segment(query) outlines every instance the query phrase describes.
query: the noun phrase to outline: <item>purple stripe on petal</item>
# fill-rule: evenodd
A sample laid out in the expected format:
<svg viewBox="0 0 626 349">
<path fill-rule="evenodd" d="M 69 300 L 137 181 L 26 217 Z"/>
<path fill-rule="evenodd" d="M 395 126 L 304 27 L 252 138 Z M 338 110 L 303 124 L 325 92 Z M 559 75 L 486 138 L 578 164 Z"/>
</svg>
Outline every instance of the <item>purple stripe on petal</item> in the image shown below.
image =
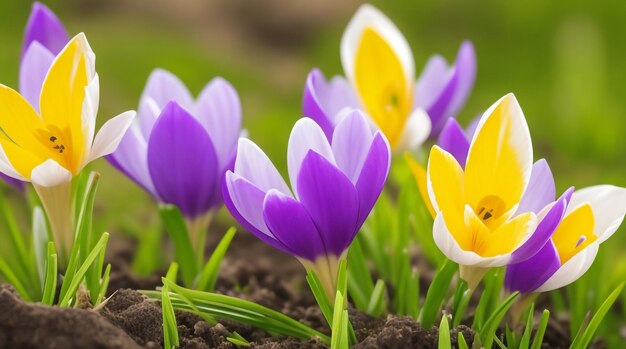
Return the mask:
<svg viewBox="0 0 626 349">
<path fill-rule="evenodd" d="M 448 119 L 441 131 L 437 143 L 440 147 L 453 155 L 462 168 L 464 168 L 466 162 L 470 144 L 469 141 L 466 137 L 463 129 L 454 118 L 448 118 Z"/>
<path fill-rule="evenodd" d="M 332 148 L 337 165 L 350 179 L 355 186 L 358 179 L 362 168 L 370 149 L 373 138 L 369 125 L 363 114 L 357 110 L 353 110 L 338 124 L 333 135 L 332 142 Z"/>
<path fill-rule="evenodd" d="M 314 262 L 318 257 L 326 254 L 326 249 L 319 233 L 315 225 L 306 209 L 302 204 L 291 197 L 283 194 L 279 191 L 274 189 L 267 193 L 263 206 L 264 217 L 268 227 L 275 237 L 285 245 L 298 256 Z"/>
<path fill-rule="evenodd" d="M 511 258 L 511 263 L 517 263 L 528 259 L 543 247 L 550 238 L 560 223 L 565 213 L 569 201 L 574 190 L 574 187 L 568 189 L 550 209 L 543 219 L 541 221 L 532 235 L 526 242 L 512 253 Z"/>
<path fill-rule="evenodd" d="M 538 253 L 529 259 L 519 263 L 508 265 L 505 277 L 505 288 L 511 292 L 518 291 L 522 293 L 526 293 L 533 292 L 552 276 L 561 266 L 559 256 L 555 246 L 550 239 Z"/>
<path fill-rule="evenodd" d="M 357 191 L 347 176 L 331 163 L 323 156 L 311 149 L 304 158 L 297 177 L 299 198 L 308 211 L 322 237 L 328 253 L 338 256 L 349 246 L 357 230 L 357 222 L 359 210 L 359 200 Z"/>
<path fill-rule="evenodd" d="M 542 210 L 545 206 L 554 201 L 556 196 L 556 191 L 553 176 L 549 166 L 545 159 L 539 159 L 533 166 L 529 183 L 520 201 L 517 213 L 532 212 L 537 213 Z"/>
<path fill-rule="evenodd" d="M 230 171 L 225 174 L 222 184 L 222 195 L 224 199 L 224 204 L 234 218 L 251 233 L 264 242 L 288 254 L 292 254 L 291 250 L 281 242 L 277 240 L 266 225 L 263 210 L 263 205 L 266 193 L 247 180 Z"/>
<path fill-rule="evenodd" d="M 35 2 L 32 7 L 31 13 L 26 26 L 22 48 L 21 58 L 23 58 L 26 51 L 33 42 L 37 41 L 50 51 L 56 56 L 64 47 L 68 43 L 70 39 L 61 22 L 55 14 L 47 7 L 41 3 Z"/>
<path fill-rule="evenodd" d="M 148 165 L 153 183 L 159 195 L 165 203 L 175 204 L 185 216 L 192 218 L 207 211 L 219 184 L 219 174 L 217 168 L 217 157 L 212 143 L 208 135 L 200 123 L 176 102 L 170 102 L 166 106 L 155 124 L 148 142 Z"/>
<path fill-rule="evenodd" d="M 357 181 L 356 187 L 359 197 L 359 217 L 357 223 L 357 232 L 369 214 L 380 194 L 383 188 L 389 172 L 391 160 L 391 154 L 390 147 L 387 141 L 381 133 L 377 132 L 374 137 L 368 154 L 363 166 L 359 177 Z"/>
<path fill-rule="evenodd" d="M 31 105 L 37 111 L 39 111 L 39 100 L 43 83 L 49 69 L 55 57 L 52 53 L 38 42 L 34 41 L 29 47 L 24 54 L 20 65 L 19 74 L 19 81 L 20 93 Z"/>
<path fill-rule="evenodd" d="M 320 100 L 321 95 L 325 95 L 325 91 L 323 89 L 327 88 L 325 78 L 319 69 L 313 69 L 309 74 L 307 78 L 303 94 L 302 109 L 303 107 L 303 115 L 312 119 L 320 126 L 329 140 L 332 138 L 334 127 L 329 116 L 323 108 Z"/>
</svg>

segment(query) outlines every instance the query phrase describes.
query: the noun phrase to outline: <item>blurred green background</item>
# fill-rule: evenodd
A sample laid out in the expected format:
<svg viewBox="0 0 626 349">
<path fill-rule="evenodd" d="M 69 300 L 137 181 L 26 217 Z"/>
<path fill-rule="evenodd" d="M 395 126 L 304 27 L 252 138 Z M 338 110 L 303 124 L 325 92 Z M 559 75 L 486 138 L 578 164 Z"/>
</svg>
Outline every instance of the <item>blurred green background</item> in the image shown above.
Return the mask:
<svg viewBox="0 0 626 349">
<path fill-rule="evenodd" d="M 465 124 L 507 92 L 515 92 L 529 122 L 537 158 L 545 157 L 552 166 L 560 191 L 573 184 L 577 188 L 604 183 L 626 186 L 626 95 L 623 88 L 626 77 L 626 2 L 617 0 L 599 3 L 586 1 L 481 1 L 423 0 L 419 1 L 371 1 L 394 21 L 410 42 L 419 71 L 431 54 L 440 53 L 452 61 L 462 40 L 469 39 L 474 43 L 479 61 L 475 89 L 459 118 Z M 306 74 L 314 67 L 320 67 L 327 76 L 340 73 L 339 44 L 343 29 L 361 1 L 199 0 L 174 1 L 72 0 L 45 2 L 58 14 L 71 34 L 85 32 L 97 56 L 97 68 L 101 81 L 100 123 L 123 111 L 136 108 L 144 84 L 152 68 L 161 67 L 176 73 L 195 94 L 213 77 L 222 76 L 234 85 L 242 99 L 244 122 L 251 138 L 267 151 L 279 168 L 285 169 L 286 145 L 291 126 L 301 115 L 300 101 Z M 140 226 L 155 219 L 153 203 L 143 192 L 100 159 L 94 167 L 103 173 L 98 202 L 103 224 L 108 230 L 126 226 Z M 30 8 L 30 1 L 2 1 L 0 5 L 0 82 L 16 88 L 19 56 L 23 30 Z M 603 292 L 620 280 L 626 279 L 626 229 L 622 228 L 602 249 L 592 275 L 601 275 Z"/>
</svg>

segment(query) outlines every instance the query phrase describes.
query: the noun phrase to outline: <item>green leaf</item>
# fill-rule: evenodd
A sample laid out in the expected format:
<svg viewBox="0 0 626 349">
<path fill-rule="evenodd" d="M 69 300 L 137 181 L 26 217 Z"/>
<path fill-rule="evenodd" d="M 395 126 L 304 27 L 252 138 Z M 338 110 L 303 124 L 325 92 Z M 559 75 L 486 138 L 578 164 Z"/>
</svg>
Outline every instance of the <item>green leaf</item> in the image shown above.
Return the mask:
<svg viewBox="0 0 626 349">
<path fill-rule="evenodd" d="M 332 328 L 333 314 L 333 309 L 327 296 L 319 279 L 313 270 L 309 270 L 307 273 L 306 279 L 317 303 L 323 315 L 329 326 Z"/>
<path fill-rule="evenodd" d="M 478 333 L 480 338 L 483 342 L 484 348 L 491 348 L 495 333 L 502 320 L 506 313 L 513 304 L 519 295 L 519 292 L 515 292 L 505 299 L 495 310 L 487 320 L 484 325 Z"/>
<path fill-rule="evenodd" d="M 348 263 L 350 266 L 348 276 L 348 287 L 349 293 L 357 309 L 366 312 L 368 308 L 369 302 L 368 300 L 372 298 L 372 293 L 374 290 L 374 284 L 367 266 L 367 262 L 365 258 L 361 244 L 359 239 L 355 239 L 351 245 L 348 254 Z"/>
<path fill-rule="evenodd" d="M 162 251 L 163 229 L 150 227 L 148 229 L 136 234 L 138 242 L 137 248 L 135 252 L 132 265 L 132 269 L 134 273 L 140 276 L 147 276 L 159 269 L 163 262 Z"/>
<path fill-rule="evenodd" d="M 462 332 L 458 332 L 458 345 L 459 349 L 469 349 L 468 345 L 466 341 Z"/>
<path fill-rule="evenodd" d="M 376 317 L 381 316 L 385 309 L 386 304 L 385 299 L 386 289 L 384 280 L 378 279 L 372 293 L 371 294 L 366 311 L 367 314 Z"/>
<path fill-rule="evenodd" d="M 534 302 L 530 307 L 528 311 L 528 314 L 525 328 L 521 338 L 520 337 L 519 345 L 517 345 L 517 348 L 522 349 L 528 349 L 530 345 L 530 341 L 532 333 L 533 322 L 534 318 Z"/>
<path fill-rule="evenodd" d="M 33 248 L 37 270 L 41 286 L 42 286 L 42 293 L 47 273 L 47 263 L 49 255 L 49 238 L 46 220 L 44 212 L 40 206 L 36 206 L 33 210 L 32 226 L 33 236 Z"/>
<path fill-rule="evenodd" d="M 588 348 L 593 339 L 595 333 L 600 324 L 605 316 L 621 293 L 624 287 L 625 283 L 623 282 L 618 285 L 602 304 L 596 312 L 582 334 L 577 335 L 574 339 L 572 343 L 570 348 L 577 349 Z"/>
<path fill-rule="evenodd" d="M 230 245 L 230 244 L 236 233 L 236 227 L 231 227 L 225 234 L 215 249 L 202 271 L 196 288 L 202 291 L 206 291 L 210 292 L 214 290 L 215 285 L 219 272 L 221 263 Z"/>
<path fill-rule="evenodd" d="M 172 305 L 169 294 L 169 288 L 167 285 L 163 285 L 161 292 L 162 315 L 163 317 L 163 326 L 164 348 L 173 348 L 179 346 L 179 339 L 177 329 L 177 325 L 173 306 Z"/>
<path fill-rule="evenodd" d="M 539 324 L 532 344 L 531 349 L 540 349 L 542 345 L 543 341 L 543 339 L 549 320 L 550 313 L 549 310 L 545 309 L 542 314 L 542 316 Z"/>
<path fill-rule="evenodd" d="M 279 312 L 252 302 L 220 294 L 199 291 L 181 287 L 164 278 L 162 282 L 170 288 L 170 298 L 174 308 L 194 313 L 200 316 L 210 316 L 216 318 L 224 318 L 254 326 L 270 333 L 279 334 L 305 339 L 316 337 L 326 344 L 330 344 L 330 338 L 322 333 Z M 144 290 L 140 292 L 151 298 L 160 300 L 162 292 Z M 190 306 L 187 302 L 191 302 L 194 306 Z"/>
<path fill-rule="evenodd" d="M 100 287 L 100 291 L 98 295 L 94 304 L 94 306 L 100 305 L 104 299 L 108 288 L 110 278 L 111 268 L 111 264 L 107 264 L 107 266 L 103 274 L 101 283 Z"/>
<path fill-rule="evenodd" d="M 166 230 L 171 238 L 174 248 L 175 259 L 179 264 L 183 282 L 187 286 L 192 286 L 198 273 L 194 250 L 191 244 L 190 238 L 186 227 L 184 219 L 178 208 L 172 205 L 161 205 L 159 208 L 160 215 Z"/>
<path fill-rule="evenodd" d="M 420 315 L 420 322 L 424 328 L 428 328 L 432 327 L 438 314 L 453 277 L 458 269 L 458 265 L 448 259 L 437 272 L 427 292 L 426 298 L 422 307 Z"/>
<path fill-rule="evenodd" d="M 57 261 L 57 255 L 55 247 L 54 242 L 50 241 L 48 244 L 47 252 L 45 277 L 43 285 L 44 285 L 43 294 L 41 302 L 47 305 L 52 305 L 54 302 L 55 295 L 57 283 L 57 276 L 58 272 Z"/>
<path fill-rule="evenodd" d="M 237 346 L 249 347 L 250 346 L 250 342 L 249 342 L 243 337 L 238 333 L 235 331 L 231 333 L 232 337 L 227 337 L 226 339 Z"/>
<path fill-rule="evenodd" d="M 450 335 L 450 331 L 447 316 L 442 316 L 442 317 L 439 328 L 438 339 L 438 349 L 451 349 L 452 345 Z"/>
<path fill-rule="evenodd" d="M 494 309 L 498 304 L 502 290 L 505 272 L 502 268 L 494 268 L 488 272 L 484 278 L 484 289 L 474 313 L 474 318 L 471 327 L 479 332 L 483 326 L 486 320 L 486 318 L 489 314 L 493 314 Z"/>
<path fill-rule="evenodd" d="M 93 209 L 100 175 L 96 172 L 91 172 L 83 186 L 78 187 L 83 189 L 77 193 L 77 197 L 82 198 L 76 227 L 79 231 L 83 231 L 80 239 L 76 241 L 80 245 L 79 264 L 84 262 L 87 255 L 87 251 L 91 251 L 96 241 L 96 237 L 93 230 Z M 85 284 L 92 300 L 97 298 L 100 292 L 100 286 L 104 256 L 104 250 L 99 257 L 98 262 L 89 268 L 85 275 Z"/>
<path fill-rule="evenodd" d="M 59 306 L 64 307 L 69 306 L 70 302 L 73 298 L 79 286 L 84 279 L 87 271 L 97 258 L 100 254 L 103 249 L 105 249 L 108 241 L 109 235 L 108 233 L 104 233 L 100 239 L 96 244 L 93 249 L 85 259 L 83 263 L 75 274 L 72 276 L 71 281 L 66 289 L 65 293 L 62 293 L 61 296 Z M 63 283 L 64 286 L 67 279 Z"/>
</svg>

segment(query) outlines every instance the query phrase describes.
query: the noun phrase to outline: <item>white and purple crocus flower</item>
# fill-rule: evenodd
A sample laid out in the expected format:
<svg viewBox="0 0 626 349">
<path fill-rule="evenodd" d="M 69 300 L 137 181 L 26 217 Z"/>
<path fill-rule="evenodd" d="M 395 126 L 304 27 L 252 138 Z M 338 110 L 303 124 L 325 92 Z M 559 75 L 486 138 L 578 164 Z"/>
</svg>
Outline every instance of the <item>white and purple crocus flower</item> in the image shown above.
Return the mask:
<svg viewBox="0 0 626 349">
<path fill-rule="evenodd" d="M 221 205 L 222 201 L 220 188 L 222 177 L 227 169 L 232 168 L 238 138 L 241 131 L 241 107 L 238 95 L 232 86 L 222 78 L 215 78 L 206 86 L 195 100 L 182 82 L 174 75 L 158 68 L 150 76 L 140 101 L 138 116 L 115 152 L 107 158 L 113 165 L 142 187 L 160 202 L 177 206 L 188 222 L 206 221 L 197 228 L 206 227 L 212 212 Z"/>
<path fill-rule="evenodd" d="M 236 219 L 258 238 L 272 246 L 298 258 L 308 270 L 314 270 L 322 282 L 329 297 L 334 298 L 338 260 L 345 257 L 346 251 L 373 207 L 384 186 L 390 168 L 390 146 L 381 132 L 371 130 L 369 123 L 360 111 L 354 110 L 348 113 L 336 127 L 330 142 L 319 125 L 309 118 L 302 118 L 296 122 L 289 139 L 287 155 L 289 176 L 291 187 L 289 187 L 265 153 L 253 142 L 244 138 L 240 138 L 234 170 L 226 173 L 223 188 L 225 205 Z"/>
<path fill-rule="evenodd" d="M 19 78 L 19 92 L 31 105 L 37 111 L 39 111 L 39 100 L 44 80 L 53 61 L 70 40 L 70 38 L 58 17 L 47 7 L 36 1 L 32 6 L 31 12 L 25 28 L 24 38 L 20 55 Z M 23 182 L 19 180 L 0 173 L 0 176 L 4 181 L 17 188 L 23 188 Z"/>
<path fill-rule="evenodd" d="M 557 200 L 555 185 L 552 173 L 546 161 L 542 159 L 533 164 L 530 181 L 517 210 L 518 214 L 525 212 L 534 212 L 540 221 L 534 232 L 519 249 L 512 253 L 512 263 L 508 265 L 505 278 L 505 288 L 510 292 L 518 291 L 524 294 L 544 292 L 563 287 L 577 280 L 590 268 L 598 252 L 600 243 L 604 242 L 618 229 L 626 214 L 626 189 L 609 185 L 598 185 L 575 191 L 573 187 L 568 189 Z M 450 118 L 443 128 L 438 140 L 438 145 L 454 156 L 461 166 L 465 165 L 470 142 L 476 126 L 472 125 L 464 131 L 455 119 Z"/>
</svg>

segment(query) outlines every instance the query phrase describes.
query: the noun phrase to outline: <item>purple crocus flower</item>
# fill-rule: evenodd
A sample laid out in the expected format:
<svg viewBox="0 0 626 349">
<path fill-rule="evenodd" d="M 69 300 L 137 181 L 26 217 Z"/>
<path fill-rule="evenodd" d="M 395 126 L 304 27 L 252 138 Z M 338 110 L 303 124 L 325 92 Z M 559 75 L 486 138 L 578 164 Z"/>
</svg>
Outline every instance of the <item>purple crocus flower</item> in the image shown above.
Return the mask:
<svg viewBox="0 0 626 349">
<path fill-rule="evenodd" d="M 241 107 L 239 98 L 233 87 L 222 78 L 215 78 L 204 88 L 196 101 L 178 77 L 166 71 L 157 69 L 150 76 L 140 101 L 138 116 L 115 152 L 108 157 L 109 162 L 155 197 L 159 202 L 176 205 L 190 222 L 205 217 L 221 204 L 221 178 L 226 170 L 232 168 L 237 140 L 241 130 Z"/>
<path fill-rule="evenodd" d="M 225 205 L 236 219 L 258 238 L 274 247 L 297 257 L 307 269 L 315 271 L 325 286 L 330 298 L 334 297 L 336 270 L 338 260 L 345 257 L 346 251 L 368 215 L 382 190 L 390 168 L 390 146 L 380 131 L 372 131 L 366 119 L 360 111 L 354 110 L 347 114 L 336 127 L 330 143 L 319 125 L 309 118 L 303 118 L 297 121 L 291 133 L 288 146 L 288 167 L 291 189 L 262 150 L 249 139 L 240 138 L 234 170 L 227 172 L 222 187 Z"/>
<path fill-rule="evenodd" d="M 19 92 L 33 107 L 37 111 L 39 111 L 39 98 L 44 80 L 49 69 L 54 59 L 66 45 L 70 39 L 61 22 L 55 14 L 47 7 L 39 2 L 33 3 L 30 15 L 26 25 L 23 43 L 20 56 L 19 77 Z M 23 189 L 23 182 L 19 180 L 0 173 L 0 178 L 12 186 L 19 189 Z"/>
</svg>

